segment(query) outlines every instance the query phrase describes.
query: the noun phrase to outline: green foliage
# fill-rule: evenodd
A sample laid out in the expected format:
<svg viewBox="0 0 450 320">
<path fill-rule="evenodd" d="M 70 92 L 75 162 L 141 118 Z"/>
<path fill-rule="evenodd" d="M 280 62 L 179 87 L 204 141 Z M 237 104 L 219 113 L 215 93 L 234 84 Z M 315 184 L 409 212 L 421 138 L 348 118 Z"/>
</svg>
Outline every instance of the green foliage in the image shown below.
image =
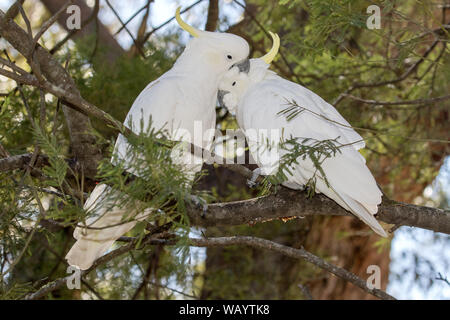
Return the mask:
<svg viewBox="0 0 450 320">
<path fill-rule="evenodd" d="M 112 160 L 106 159 L 99 164 L 99 177 L 101 181 L 115 189 L 123 191 L 119 197 L 114 201 L 124 207 L 139 207 L 140 211 L 150 208 L 161 208 L 165 219 L 171 219 L 173 223 L 186 227 L 188 223 L 184 202 L 190 192 L 190 180 L 181 166 L 173 162 L 172 143 L 166 140 L 167 146 L 161 145 L 166 133 L 162 131 L 155 131 L 150 126 L 147 130 L 142 127 L 140 134 L 134 137 L 129 137 L 126 155 L 126 160 L 119 158 L 117 154 L 113 154 Z M 110 150 L 112 154 L 114 145 L 111 143 Z M 160 215 L 154 215 L 155 219 Z"/>
<path fill-rule="evenodd" d="M 36 126 L 33 131 L 34 131 L 34 137 L 39 146 L 44 154 L 48 155 L 49 163 L 50 165 L 43 168 L 43 172 L 48 178 L 48 183 L 50 186 L 62 188 L 62 185 L 65 178 L 68 166 L 64 158 L 63 152 L 63 148 L 57 141 L 57 137 L 53 135 L 48 135 L 44 132 L 40 128 Z"/>
<path fill-rule="evenodd" d="M 30 188 L 35 188 L 40 199 L 45 205 L 46 220 L 54 221 L 67 228 L 82 223 L 93 213 L 82 210 L 83 197 L 79 199 L 79 194 L 84 192 L 85 177 L 77 176 L 70 168 L 67 161 L 69 140 L 67 129 L 59 118 L 61 114 L 56 99 L 47 99 L 45 128 L 36 127 L 30 123 L 30 116 L 39 124 L 40 102 L 38 92 L 23 86 L 23 96 L 15 89 L 1 101 L 0 118 L 0 144 L 13 153 L 33 152 L 37 145 L 40 153 L 48 158 L 49 166 L 45 166 L 37 177 L 26 178 L 22 172 L 1 173 L 0 190 L 0 208 L 2 212 L 0 219 L 0 253 L 2 257 L 0 265 L 0 274 L 3 280 L 0 286 L 0 295 L 4 298 L 17 298 L 34 289 L 26 283 L 50 275 L 54 278 L 66 275 L 62 259 L 67 252 L 67 246 L 73 242 L 71 232 L 65 232 L 61 238 L 58 233 L 48 232 L 43 228 L 39 228 L 34 240 L 25 248 L 26 236 L 38 217 L 39 209 Z M 131 138 L 128 153 L 136 167 L 134 174 L 144 178 L 137 178 L 122 174 L 126 163 L 117 160 L 115 167 L 107 157 L 99 166 L 99 179 L 124 192 L 112 202 L 131 206 L 141 210 L 154 207 L 154 215 L 150 215 L 145 223 L 141 223 L 128 235 L 142 239 L 147 233 L 148 223 L 158 225 L 170 222 L 173 230 L 182 238 L 179 244 L 162 255 L 171 270 L 161 276 L 171 276 L 176 268 L 179 282 L 186 278 L 186 270 L 180 266 L 185 264 L 188 255 L 186 238 L 189 231 L 189 222 L 185 213 L 185 202 L 190 191 L 190 183 L 180 167 L 173 164 L 170 156 L 172 145 L 165 140 L 162 132 L 145 132 L 135 138 Z M 157 49 L 149 43 L 145 49 L 148 55 L 147 59 L 124 57 L 118 60 L 113 68 L 102 60 L 102 48 L 98 48 L 93 55 L 92 37 L 78 42 L 76 47 L 59 56 L 61 63 L 70 60 L 68 67 L 82 93 L 83 97 L 99 106 L 118 119 L 123 119 L 138 93 L 151 81 L 167 70 L 172 64 L 171 53 Z M 115 143 L 109 139 L 115 135 L 112 130 L 99 121 L 94 121 L 95 133 L 106 152 L 110 154 Z M 126 289 L 134 290 L 135 281 L 128 286 L 117 282 L 103 293 L 113 298 L 126 297 Z M 24 248 L 25 252 L 11 274 L 2 275 Z M 36 240 L 52 244 L 53 254 L 36 244 Z M 74 293 L 63 289 L 52 298 L 69 297 Z M 27 269 L 27 264 L 36 264 L 36 258 L 39 262 L 39 268 L 30 273 Z M 127 265 L 121 264 L 117 272 L 132 274 Z M 123 218 L 123 223 L 136 217 L 128 216 Z M 29 105 L 31 116 L 26 110 L 24 100 Z M 122 296 L 114 294 L 120 289 L 124 289 Z M 99 272 L 107 271 L 99 267 Z"/>
<path fill-rule="evenodd" d="M 30 283 L 15 283 L 9 288 L 3 292 L 0 291 L 0 300 L 13 300 L 24 296 L 33 289 L 33 288 Z"/>
</svg>

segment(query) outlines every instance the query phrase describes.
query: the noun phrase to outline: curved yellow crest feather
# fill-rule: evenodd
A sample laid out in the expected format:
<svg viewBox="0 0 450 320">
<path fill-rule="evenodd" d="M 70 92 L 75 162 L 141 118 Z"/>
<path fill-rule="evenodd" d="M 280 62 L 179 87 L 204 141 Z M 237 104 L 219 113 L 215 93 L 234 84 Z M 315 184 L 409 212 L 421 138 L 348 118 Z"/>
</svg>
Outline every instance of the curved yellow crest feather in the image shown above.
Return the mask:
<svg viewBox="0 0 450 320">
<path fill-rule="evenodd" d="M 198 30 L 193 27 L 189 25 L 181 19 L 180 12 L 181 6 L 180 6 L 176 9 L 176 13 L 175 15 L 176 21 L 177 21 L 181 28 L 188 32 L 194 37 L 199 37 L 199 35 Z"/>
<path fill-rule="evenodd" d="M 280 46 L 280 39 L 278 35 L 269 31 L 269 33 L 271 36 L 273 40 L 273 45 L 271 49 L 267 54 L 260 58 L 261 59 L 266 63 L 269 64 L 271 63 L 277 54 Z"/>
</svg>

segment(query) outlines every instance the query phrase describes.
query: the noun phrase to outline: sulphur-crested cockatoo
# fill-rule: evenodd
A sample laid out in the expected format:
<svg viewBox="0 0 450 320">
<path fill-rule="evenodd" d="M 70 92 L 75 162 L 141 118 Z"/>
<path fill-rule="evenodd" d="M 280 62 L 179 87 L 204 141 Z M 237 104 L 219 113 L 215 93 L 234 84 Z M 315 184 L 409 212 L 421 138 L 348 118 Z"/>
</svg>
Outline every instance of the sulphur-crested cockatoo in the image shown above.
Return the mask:
<svg viewBox="0 0 450 320">
<path fill-rule="evenodd" d="M 213 134 L 194 138 L 194 126 L 200 136 L 207 130 L 215 130 L 215 106 L 219 80 L 227 70 L 234 66 L 243 71 L 248 71 L 249 63 L 248 59 L 249 49 L 248 43 L 242 38 L 233 34 L 209 32 L 198 30 L 184 22 L 180 16 L 180 7 L 176 12 L 176 19 L 179 25 L 193 36 L 171 69 L 148 85 L 135 100 L 125 120 L 125 125 L 131 125 L 131 129 L 137 133 L 142 129 L 147 130 L 151 120 L 152 129 L 167 131 L 170 140 L 179 141 L 186 141 L 208 150 L 212 145 Z M 104 184 L 99 184 L 93 191 L 83 207 L 95 214 L 87 222 L 87 227 L 76 227 L 74 234 L 77 241 L 66 256 L 68 263 L 84 270 L 89 268 L 95 260 L 111 247 L 114 241 L 134 227 L 138 220 L 144 219 L 151 211 L 138 212 L 139 208 L 122 208 L 114 203 L 114 190 Z M 192 177 L 201 169 L 202 163 L 201 159 L 192 159 L 189 151 L 183 155 L 172 158 L 182 164 L 187 175 Z M 114 151 L 117 159 L 124 160 L 128 171 L 134 173 L 133 164 L 127 158 L 128 143 L 125 137 L 119 134 Z M 123 223 L 123 216 L 136 218 L 132 221 Z M 141 118 L 145 127 L 141 129 Z"/>
<path fill-rule="evenodd" d="M 279 48 L 279 37 L 271 32 L 274 42 L 271 51 L 262 58 L 250 60 L 250 71 L 244 74 L 235 68 L 228 71 L 222 79 L 219 88 L 218 97 L 219 103 L 235 113 L 238 124 L 244 132 L 252 155 L 264 175 L 274 174 L 279 168 L 280 158 L 288 152 L 279 142 L 294 139 L 299 143 L 311 146 L 313 141 L 332 141 L 340 151 L 333 156 L 327 157 L 319 167 L 323 168 L 324 178 L 309 156 L 296 158 L 297 163 L 290 162 L 289 170 L 283 170 L 287 179 L 283 182 L 284 186 L 294 189 L 302 189 L 312 178 L 315 183 L 315 191 L 324 194 L 355 215 L 367 224 L 379 235 L 388 236 L 375 218 L 382 195 L 373 176 L 365 164 L 365 160 L 358 150 L 365 146 L 363 139 L 338 112 L 335 108 L 313 92 L 297 84 L 282 78 L 268 69 Z M 298 112 L 295 117 L 288 116 L 288 108 L 294 106 Z"/>
</svg>

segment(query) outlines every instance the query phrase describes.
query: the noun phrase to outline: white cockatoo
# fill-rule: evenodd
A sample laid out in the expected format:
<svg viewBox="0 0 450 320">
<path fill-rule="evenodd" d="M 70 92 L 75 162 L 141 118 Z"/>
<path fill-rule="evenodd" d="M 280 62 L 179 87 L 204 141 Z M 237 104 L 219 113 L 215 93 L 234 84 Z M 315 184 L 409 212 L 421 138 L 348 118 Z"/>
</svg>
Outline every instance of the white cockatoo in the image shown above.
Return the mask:
<svg viewBox="0 0 450 320">
<path fill-rule="evenodd" d="M 168 138 L 177 141 L 185 141 L 207 150 L 211 147 L 214 134 L 199 138 L 200 142 L 193 141 L 194 127 L 204 131 L 195 133 L 202 135 L 205 130 L 214 130 L 216 118 L 215 109 L 219 79 L 233 66 L 242 71 L 248 71 L 249 63 L 249 44 L 242 38 L 232 34 L 202 31 L 194 28 L 183 21 L 180 16 L 180 8 L 176 8 L 176 19 L 179 25 L 193 36 L 171 69 L 148 85 L 135 100 L 125 120 L 125 125 L 130 125 L 135 134 L 142 130 L 147 130 L 150 124 L 153 129 L 167 132 Z M 147 209 L 140 213 L 138 208 L 122 208 L 114 203 L 114 194 L 120 194 L 104 184 L 100 184 L 92 191 L 83 208 L 95 214 L 86 222 L 87 227 L 77 227 L 73 234 L 77 240 L 66 256 L 68 263 L 84 270 L 89 268 L 97 258 L 104 254 L 118 238 L 133 228 L 138 220 L 144 219 L 153 210 Z M 184 156 L 172 159 L 182 165 L 189 178 L 202 169 L 202 159 L 193 159 L 190 152 L 185 152 Z M 114 148 L 115 158 L 125 161 L 127 171 L 134 173 L 133 164 L 127 157 L 128 142 L 124 136 L 119 135 Z M 123 216 L 136 217 L 130 222 L 123 223 Z M 141 129 L 141 118 L 145 127 Z"/>
<path fill-rule="evenodd" d="M 259 167 L 259 172 L 265 175 L 275 174 L 279 169 L 280 158 L 287 153 L 289 148 L 283 148 L 281 142 L 294 138 L 298 143 L 312 146 L 313 141 L 333 141 L 340 150 L 334 156 L 328 157 L 320 165 L 325 176 L 317 169 L 310 157 L 297 157 L 296 162 L 290 162 L 289 169 L 283 168 L 283 172 L 287 178 L 282 185 L 294 189 L 302 189 L 313 179 L 315 186 L 315 191 L 324 194 L 355 215 L 371 227 L 377 234 L 386 237 L 386 233 L 374 217 L 378 210 L 382 195 L 373 176 L 366 165 L 365 160 L 358 150 L 365 146 L 363 139 L 338 112 L 335 108 L 313 92 L 297 84 L 282 78 L 268 69 L 279 48 L 279 36 L 271 33 L 274 43 L 269 53 L 258 59 L 250 59 L 250 70 L 244 74 L 235 68 L 229 70 L 222 79 L 219 85 L 218 99 L 220 104 L 235 113 L 238 124 L 244 132 L 252 155 Z M 296 112 L 295 117 L 289 117 L 288 107 L 292 107 L 290 115 Z"/>
</svg>

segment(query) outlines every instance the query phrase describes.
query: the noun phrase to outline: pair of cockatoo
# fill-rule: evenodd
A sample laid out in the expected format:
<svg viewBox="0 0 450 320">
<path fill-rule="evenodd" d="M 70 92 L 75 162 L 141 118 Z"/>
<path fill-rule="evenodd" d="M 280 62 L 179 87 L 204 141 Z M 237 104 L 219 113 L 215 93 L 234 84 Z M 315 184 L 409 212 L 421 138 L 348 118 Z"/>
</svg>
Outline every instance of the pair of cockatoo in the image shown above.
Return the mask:
<svg viewBox="0 0 450 320">
<path fill-rule="evenodd" d="M 385 236 L 385 232 L 373 216 L 377 211 L 377 206 L 381 201 L 381 194 L 358 149 L 365 147 L 362 139 L 339 114 L 334 108 L 312 92 L 298 85 L 283 79 L 267 69 L 278 51 L 279 38 L 274 34 L 274 46 L 268 54 L 259 59 L 248 60 L 249 44 L 242 38 L 232 34 L 201 31 L 190 26 L 181 19 L 179 7 L 176 12 L 176 19 L 179 25 L 193 36 L 183 52 L 169 71 L 151 83 L 142 91 L 133 104 L 125 121 L 135 133 L 149 129 L 140 127 L 141 119 L 147 127 L 151 124 L 155 130 L 165 128 L 171 140 L 192 142 L 195 122 L 200 123 L 203 130 L 213 130 L 215 126 L 215 112 L 216 98 L 236 113 L 238 122 L 242 129 L 281 129 L 293 137 L 311 137 L 319 140 L 339 137 L 345 143 L 358 142 L 345 148 L 333 158 L 326 159 L 322 165 L 329 185 L 319 178 L 316 184 L 316 190 L 323 193 L 360 218 L 379 234 Z M 140 212 L 138 207 L 124 208 L 114 203 L 114 196 L 120 193 L 101 183 L 92 192 L 83 207 L 95 214 L 87 220 L 85 227 L 77 227 L 73 234 L 77 240 L 66 256 L 68 263 L 84 270 L 89 268 L 97 258 L 104 254 L 118 238 L 133 228 L 137 222 L 153 212 L 150 208 Z M 301 190 L 313 174 L 312 162 L 307 159 L 299 159 L 287 181 L 283 185 Z M 289 122 L 277 114 L 286 103 L 286 99 L 291 99 L 336 122 L 325 121 L 313 114 L 304 113 L 293 121 Z M 126 163 L 129 171 L 133 172 L 133 163 L 127 157 L 128 144 L 126 138 L 119 134 L 114 150 L 115 156 Z M 202 160 L 188 162 L 181 156 L 181 161 L 188 175 L 192 177 L 201 170 Z M 254 158 L 259 160 L 257 144 L 263 143 L 257 139 L 248 139 Z M 201 147 L 207 150 L 211 148 L 213 139 L 211 135 L 201 142 Z M 135 218 L 123 224 L 124 216 Z M 263 168 L 266 164 L 262 161 L 257 163 Z M 191 154 L 184 154 L 185 158 L 191 158 Z"/>
</svg>

